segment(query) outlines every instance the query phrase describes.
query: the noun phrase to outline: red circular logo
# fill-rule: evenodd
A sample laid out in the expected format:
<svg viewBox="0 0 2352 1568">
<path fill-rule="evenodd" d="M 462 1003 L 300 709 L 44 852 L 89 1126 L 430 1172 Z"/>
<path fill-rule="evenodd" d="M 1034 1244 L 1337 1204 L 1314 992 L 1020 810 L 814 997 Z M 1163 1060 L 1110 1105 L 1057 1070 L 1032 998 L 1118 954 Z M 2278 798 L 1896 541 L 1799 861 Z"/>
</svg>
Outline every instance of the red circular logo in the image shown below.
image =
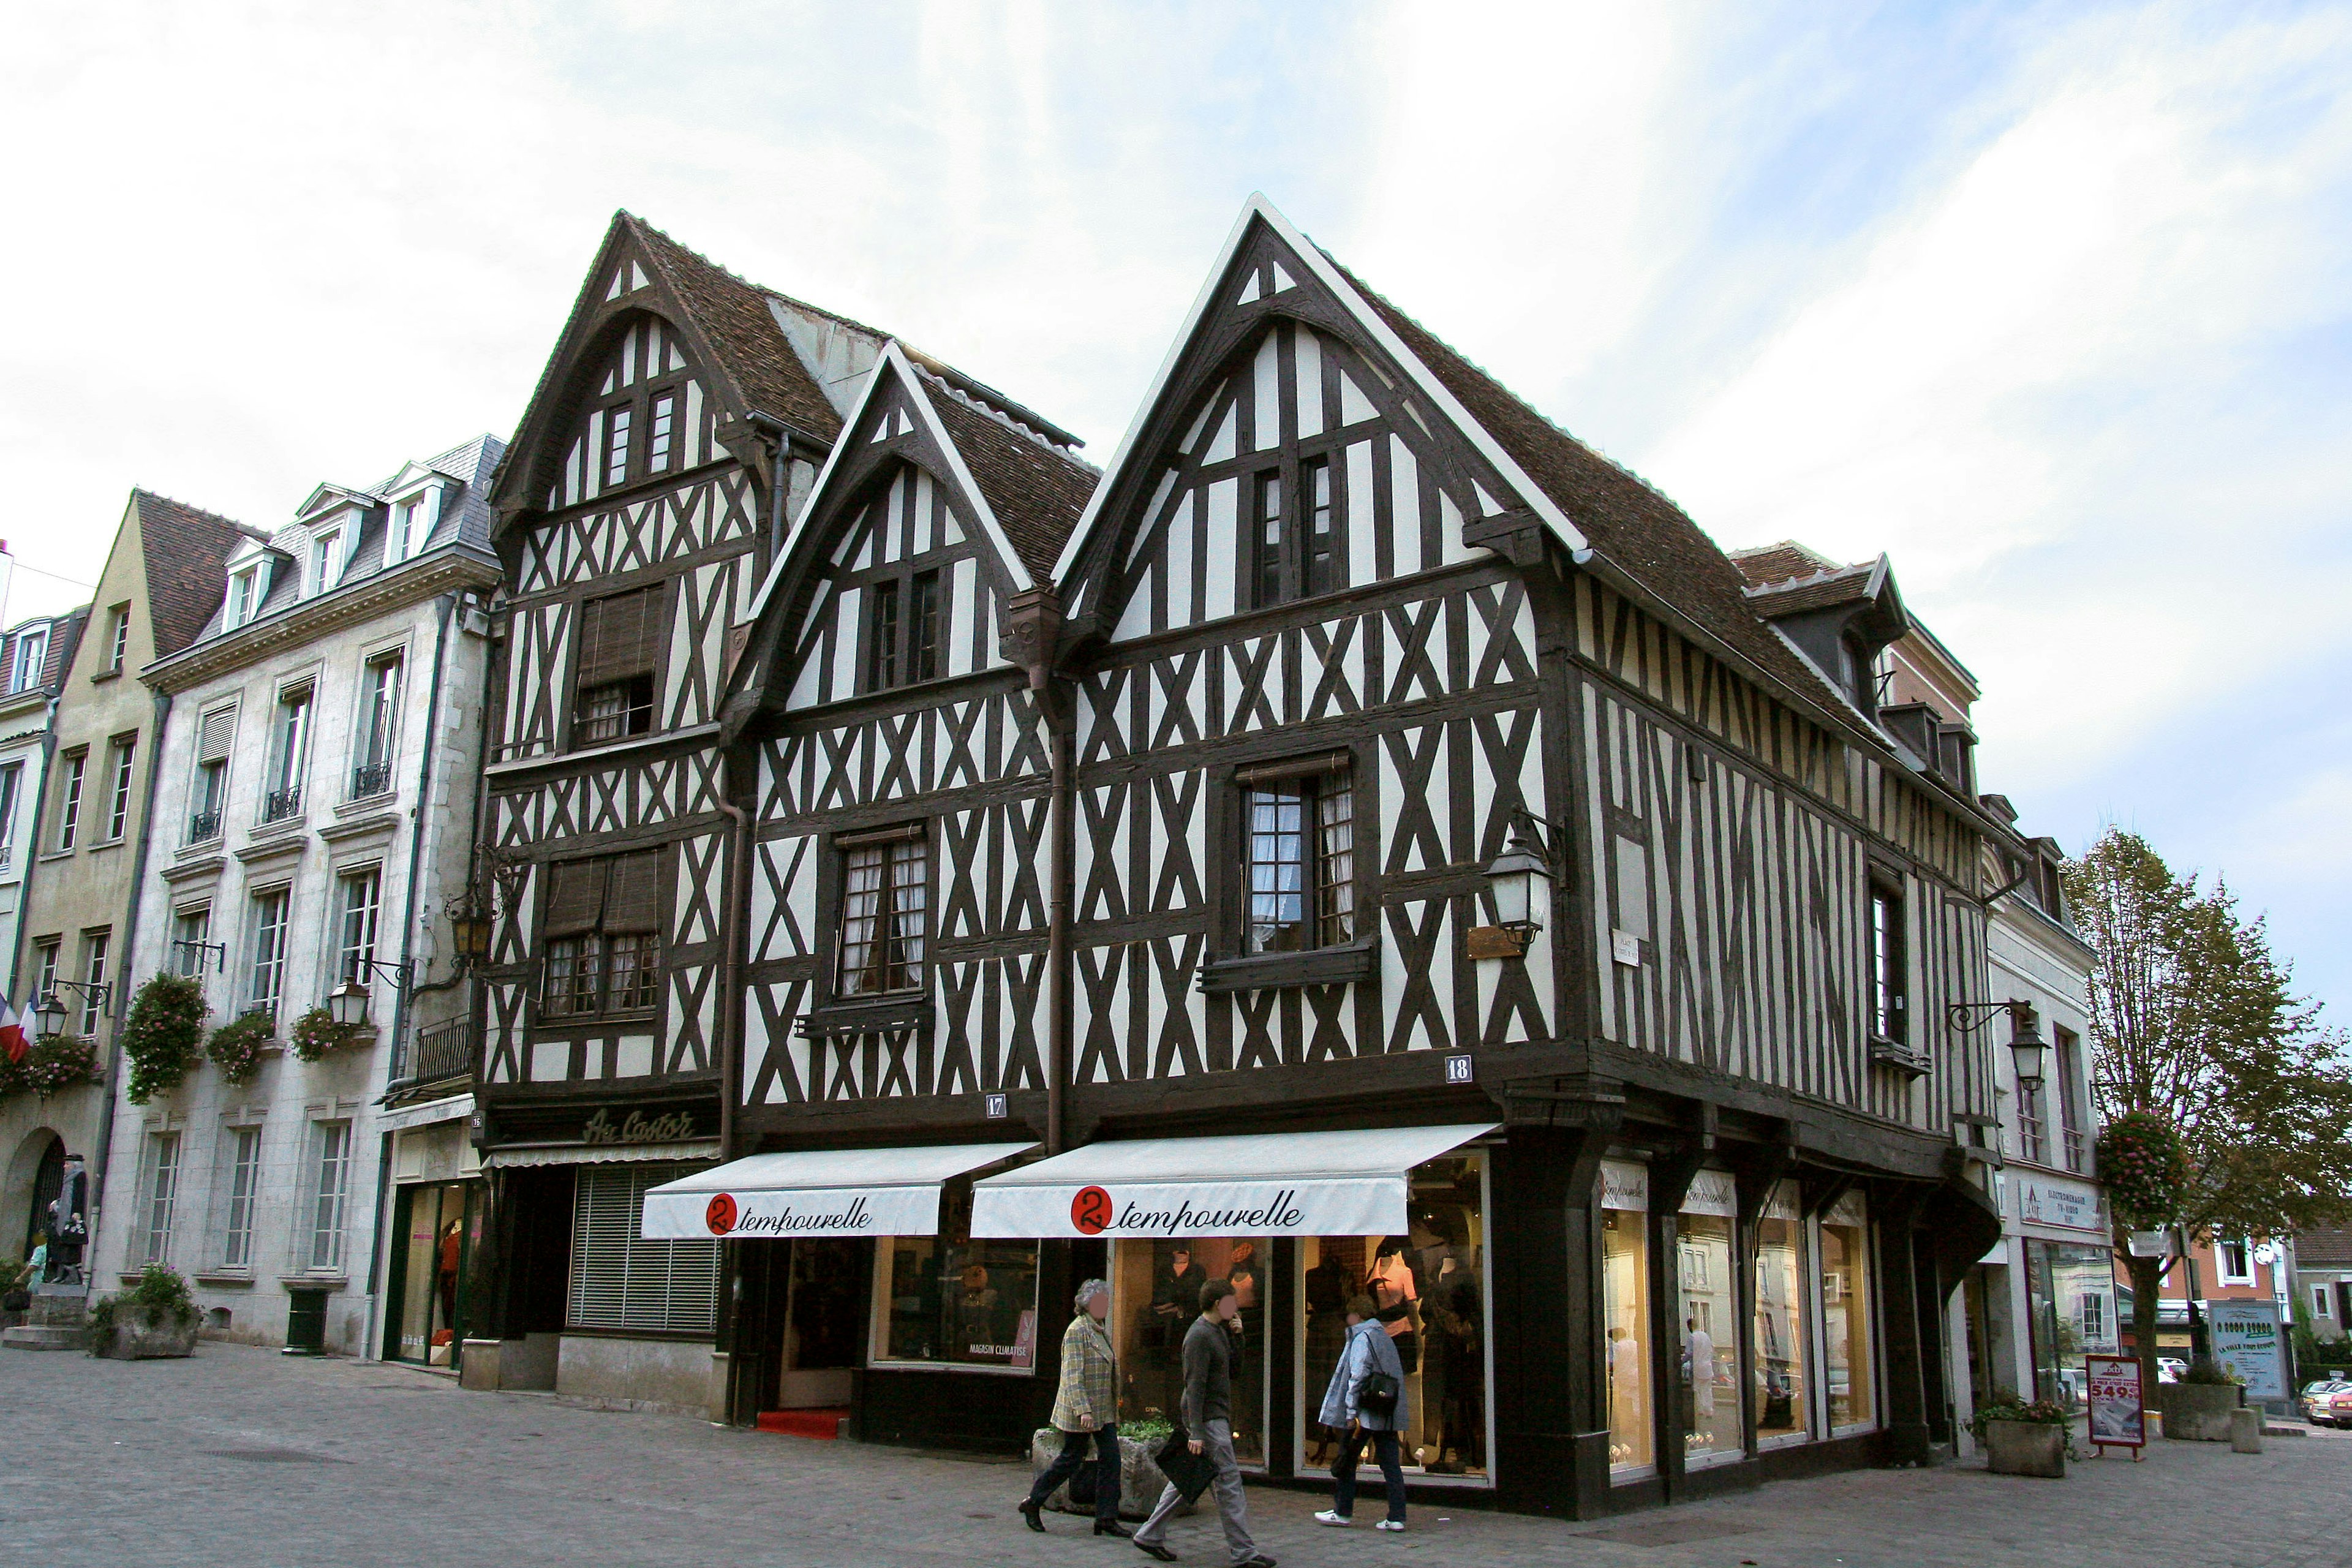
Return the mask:
<svg viewBox="0 0 2352 1568">
<path fill-rule="evenodd" d="M 1112 1224 L 1115 1205 L 1107 1191 L 1099 1186 L 1087 1186 L 1076 1194 L 1071 1205 L 1071 1217 L 1074 1227 L 1085 1236 L 1093 1237 L 1100 1234 Z"/>
<path fill-rule="evenodd" d="M 721 1193 L 712 1197 L 706 1209 L 706 1225 L 714 1236 L 724 1237 L 730 1233 L 735 1226 L 738 1215 L 737 1204 L 730 1194 Z"/>
</svg>

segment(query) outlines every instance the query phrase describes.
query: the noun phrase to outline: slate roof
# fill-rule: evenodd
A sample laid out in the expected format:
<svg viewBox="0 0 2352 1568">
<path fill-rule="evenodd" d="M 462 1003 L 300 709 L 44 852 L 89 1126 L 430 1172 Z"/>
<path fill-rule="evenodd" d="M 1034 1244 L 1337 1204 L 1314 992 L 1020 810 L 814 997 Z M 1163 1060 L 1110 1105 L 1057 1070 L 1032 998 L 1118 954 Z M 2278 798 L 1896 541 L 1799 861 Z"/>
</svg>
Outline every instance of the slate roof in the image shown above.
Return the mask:
<svg viewBox="0 0 2352 1568">
<path fill-rule="evenodd" d="M 625 210 L 616 217 L 641 244 L 665 280 L 693 316 L 719 362 L 710 370 L 730 379 L 740 401 L 829 444 L 838 437 L 843 420 L 790 344 L 768 303 L 768 293 L 683 246 Z"/>
<path fill-rule="evenodd" d="M 2302 1230 L 2295 1234 L 2295 1258 L 2299 1268 L 2323 1269 L 2352 1269 L 2352 1228 L 2326 1227 Z"/>
<path fill-rule="evenodd" d="M 30 689 L 54 692 L 60 687 L 89 615 L 91 606 L 85 604 L 57 615 L 28 617 L 0 635 L 0 694 L 9 694 L 7 683 L 15 668 L 19 638 L 32 629 L 45 629 L 48 635 L 41 673 Z"/>
<path fill-rule="evenodd" d="M 1762 587 L 1843 569 L 1847 564 L 1832 560 L 1795 541 L 1781 541 L 1769 545 L 1742 548 L 1728 552 L 1728 557 L 1751 586 Z"/>
<path fill-rule="evenodd" d="M 226 588 L 225 563 L 231 550 L 253 531 L 229 519 L 143 489 L 133 489 L 131 501 L 139 518 L 151 629 L 157 658 L 177 653 L 197 638 L 218 607 Z"/>
<path fill-rule="evenodd" d="M 1652 486 L 1577 440 L 1331 258 L 1333 264 L 1406 345 L 1587 538 L 1596 552 L 1763 670 L 1819 702 L 1823 696 L 1852 722 L 1864 722 L 1823 676 L 1790 647 L 1748 603 L 1742 572 L 1680 508 Z"/>
<path fill-rule="evenodd" d="M 1004 533 L 1035 583 L 1051 583 L 1054 567 L 1100 478 L 1096 468 L 1040 437 L 1012 427 L 1003 418 L 973 405 L 940 378 L 928 389 L 930 403 Z M 919 374 L 931 375 L 927 363 Z"/>
</svg>

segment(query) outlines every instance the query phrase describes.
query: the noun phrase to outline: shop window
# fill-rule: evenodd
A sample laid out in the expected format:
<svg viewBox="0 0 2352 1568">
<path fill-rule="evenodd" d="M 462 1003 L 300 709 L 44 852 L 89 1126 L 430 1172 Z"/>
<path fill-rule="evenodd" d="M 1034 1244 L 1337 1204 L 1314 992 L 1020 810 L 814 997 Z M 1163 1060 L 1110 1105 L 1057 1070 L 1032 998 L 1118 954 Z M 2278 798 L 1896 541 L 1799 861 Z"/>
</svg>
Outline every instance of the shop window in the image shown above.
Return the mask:
<svg viewBox="0 0 2352 1568">
<path fill-rule="evenodd" d="M 1800 1202 L 1796 1184 L 1784 1183 L 1768 1198 L 1756 1227 L 1754 1315 L 1751 1329 L 1753 1422 L 1760 1447 L 1803 1440 L 1810 1435 L 1811 1381 L 1808 1375 L 1808 1316 L 1803 1295 L 1804 1266 Z"/>
<path fill-rule="evenodd" d="M 473 1184 L 403 1186 L 397 1201 L 401 1250 L 396 1256 L 399 1277 L 393 1339 L 396 1359 L 434 1366 L 451 1367 L 456 1362 L 461 1276 L 466 1262 L 467 1207 Z"/>
<path fill-rule="evenodd" d="M 924 826 L 913 825 L 872 834 L 843 835 L 834 840 L 841 855 L 842 889 L 836 954 L 835 996 L 854 998 L 919 990 L 924 985 L 928 910 L 928 845 Z"/>
<path fill-rule="evenodd" d="M 572 1267 L 567 1297 L 566 1325 L 575 1330 L 709 1334 L 715 1322 L 719 1253 L 716 1240 L 646 1240 L 639 1237 L 645 1192 L 704 1166 L 631 1163 L 580 1166 L 575 1182 Z"/>
<path fill-rule="evenodd" d="M 877 1245 L 871 1360 L 876 1363 L 937 1365 L 1026 1372 L 1036 1366 L 1038 1245 L 1033 1241 L 974 1239 L 970 1235 L 971 1184 L 966 1177 L 944 1184 L 937 1236 L 883 1237 Z"/>
<path fill-rule="evenodd" d="M 1647 1171 L 1641 1165 L 1604 1161 L 1600 1181 L 1602 1229 L 1602 1299 L 1612 1482 L 1631 1480 L 1654 1473 L 1652 1409 L 1651 1324 L 1647 1231 Z"/>
<path fill-rule="evenodd" d="M 1323 1428 L 1316 1418 L 1346 1340 L 1345 1303 L 1359 1293 L 1373 1300 L 1396 1342 L 1404 1368 L 1409 1418 L 1400 1439 L 1405 1466 L 1429 1477 L 1487 1477 L 1486 1243 L 1484 1155 L 1474 1151 L 1446 1155 L 1416 1167 L 1411 1176 L 1411 1229 L 1408 1235 L 1307 1237 L 1299 1242 L 1300 1447 L 1296 1460 L 1302 1469 L 1328 1467 L 1341 1434 Z"/>
<path fill-rule="evenodd" d="M 588 600 L 581 605 L 580 650 L 575 675 L 576 693 L 572 741 L 574 747 L 607 742 L 651 731 L 663 624 L 663 584 L 642 589 Z"/>
<path fill-rule="evenodd" d="M 1248 892 L 1244 952 L 1255 955 L 1342 946 L 1356 940 L 1352 769 L 1346 752 L 1239 770 L 1236 778 L 1244 792 L 1244 847 Z"/>
<path fill-rule="evenodd" d="M 647 850 L 620 856 L 556 863 L 551 870 L 540 1016 L 544 1020 L 652 1009 L 659 1000 L 662 851 Z"/>
<path fill-rule="evenodd" d="M 1829 1422 L 1833 1436 L 1875 1425 L 1874 1333 L 1866 1206 L 1861 1193 L 1848 1193 L 1824 1214 L 1820 1224 L 1819 1288 L 1824 1331 L 1823 1364 Z"/>
<path fill-rule="evenodd" d="M 2087 1354 L 2115 1350 L 2106 1302 L 2113 1285 L 2113 1254 L 2105 1247 L 2028 1239 L 2025 1244 L 2029 1342 L 2034 1371 L 2034 1396 L 2078 1409 L 2086 1402 Z"/>
<path fill-rule="evenodd" d="M 1738 1213 L 1736 1184 L 1729 1173 L 1702 1170 L 1694 1180 L 1676 1222 L 1676 1245 L 1681 1419 L 1685 1466 L 1692 1467 L 1741 1458 L 1744 1454 L 1733 1233 Z"/>
<path fill-rule="evenodd" d="M 1232 1420 L 1236 1458 L 1243 1466 L 1256 1468 L 1266 1463 L 1266 1378 L 1268 1363 L 1266 1270 L 1272 1259 L 1268 1238 L 1225 1237 L 1150 1241 L 1120 1240 L 1112 1244 L 1113 1324 L 1120 1381 L 1119 1419 L 1181 1419 L 1182 1387 L 1181 1346 L 1185 1335 L 1201 1314 L 1200 1289 L 1214 1279 L 1231 1279 L 1241 1309 L 1234 1323 Z"/>
</svg>

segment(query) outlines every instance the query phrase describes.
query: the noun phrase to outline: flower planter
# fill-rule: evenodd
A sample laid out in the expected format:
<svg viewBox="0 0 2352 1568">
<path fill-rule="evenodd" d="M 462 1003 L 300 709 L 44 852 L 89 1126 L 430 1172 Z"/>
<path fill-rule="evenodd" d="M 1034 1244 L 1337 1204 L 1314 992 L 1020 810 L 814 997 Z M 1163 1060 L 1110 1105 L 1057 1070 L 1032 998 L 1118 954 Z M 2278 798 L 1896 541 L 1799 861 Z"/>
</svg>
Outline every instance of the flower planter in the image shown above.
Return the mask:
<svg viewBox="0 0 2352 1568">
<path fill-rule="evenodd" d="M 2164 1414 L 2164 1436 L 2173 1439 L 2220 1443 L 2231 1441 L 2231 1413 L 2242 1403 L 2241 1386 L 2177 1383 L 2159 1386 Z"/>
<path fill-rule="evenodd" d="M 1990 1420 L 1984 1423 L 1985 1443 L 1990 1472 L 1997 1474 L 2057 1479 L 2064 1476 L 2067 1427 L 2046 1422 Z"/>
<path fill-rule="evenodd" d="M 184 1323 L 171 1314 L 144 1312 L 135 1308 L 117 1308 L 110 1341 L 94 1352 L 105 1358 L 127 1360 L 190 1357 L 196 1342 L 200 1320 L 193 1315 Z"/>
<path fill-rule="evenodd" d="M 1121 1465 L 1119 1515 L 1127 1520 L 1147 1519 L 1168 1482 L 1153 1457 L 1158 1445 L 1122 1436 L 1119 1440 Z M 1061 1453 L 1065 1436 L 1055 1428 L 1045 1427 L 1034 1433 L 1032 1447 L 1033 1475 L 1042 1475 Z M 1072 1502 L 1066 1483 L 1049 1496 L 1043 1506 L 1053 1510 L 1093 1516 L 1093 1505 Z M 1191 1513 L 1194 1505 L 1185 1504 L 1177 1509 L 1179 1516 Z"/>
</svg>

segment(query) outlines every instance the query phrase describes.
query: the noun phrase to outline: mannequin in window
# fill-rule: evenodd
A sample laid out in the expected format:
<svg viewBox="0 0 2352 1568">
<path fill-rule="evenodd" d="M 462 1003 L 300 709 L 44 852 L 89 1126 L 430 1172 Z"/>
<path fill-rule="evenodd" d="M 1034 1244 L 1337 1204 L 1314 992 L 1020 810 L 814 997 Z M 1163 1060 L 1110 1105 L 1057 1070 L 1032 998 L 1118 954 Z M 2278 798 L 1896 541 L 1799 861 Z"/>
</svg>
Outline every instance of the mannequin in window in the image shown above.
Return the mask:
<svg viewBox="0 0 2352 1568">
<path fill-rule="evenodd" d="M 1197 1312 L 1200 1288 L 1207 1282 L 1207 1271 L 1194 1263 L 1192 1244 L 1185 1240 L 1167 1245 L 1166 1253 L 1155 1273 L 1151 1302 L 1145 1310 L 1142 1336 L 1147 1353 L 1142 1358 L 1148 1368 L 1144 1387 L 1146 1403 L 1165 1414 L 1175 1409 L 1175 1393 L 1180 1385 L 1181 1340 Z"/>
<path fill-rule="evenodd" d="M 1390 1237 L 1380 1244 L 1368 1283 L 1376 1309 L 1376 1316 L 1396 1344 L 1408 1376 L 1418 1370 L 1420 1343 L 1417 1317 L 1419 1296 L 1414 1272 L 1403 1254 L 1410 1237 Z"/>
<path fill-rule="evenodd" d="M 1306 1372 L 1308 1387 L 1328 1381 L 1346 1343 L 1347 1327 L 1344 1305 L 1358 1285 L 1352 1269 L 1333 1243 L 1324 1242 L 1318 1246 L 1318 1262 L 1304 1275 L 1304 1301 L 1307 1316 Z M 1324 1464 L 1333 1438 L 1329 1429 L 1317 1426 L 1308 1464 Z"/>
<path fill-rule="evenodd" d="M 986 1268 L 975 1262 L 962 1268 L 954 1302 L 955 1350 L 969 1352 L 974 1347 L 993 1347 L 1002 1343 L 999 1321 L 1000 1293 L 992 1286 Z"/>
<path fill-rule="evenodd" d="M 1460 1473 L 1466 1468 L 1484 1468 L 1485 1383 L 1483 1283 L 1476 1269 L 1449 1257 L 1440 1281 L 1430 1289 L 1425 1313 L 1437 1374 L 1435 1397 L 1424 1400 L 1435 1405 L 1438 1421 L 1434 1440 L 1438 1458 L 1428 1467 L 1434 1473 Z"/>
<path fill-rule="evenodd" d="M 1234 1321 L 1233 1422 L 1235 1433 L 1244 1438 L 1255 1435 L 1263 1407 L 1263 1359 L 1265 1341 L 1265 1308 L 1255 1241 L 1242 1240 L 1234 1244 L 1225 1276 L 1234 1288 L 1240 1306 Z"/>
</svg>

